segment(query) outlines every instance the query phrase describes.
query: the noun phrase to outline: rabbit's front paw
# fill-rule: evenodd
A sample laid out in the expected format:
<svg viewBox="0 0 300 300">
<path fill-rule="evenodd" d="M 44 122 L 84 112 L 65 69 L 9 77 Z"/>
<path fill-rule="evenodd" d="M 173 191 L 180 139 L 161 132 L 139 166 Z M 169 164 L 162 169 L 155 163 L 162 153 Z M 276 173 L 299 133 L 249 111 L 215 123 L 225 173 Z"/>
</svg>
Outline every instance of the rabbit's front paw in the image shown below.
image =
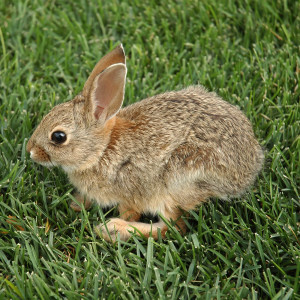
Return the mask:
<svg viewBox="0 0 300 300">
<path fill-rule="evenodd" d="M 82 210 L 82 206 L 78 203 L 82 203 L 85 209 L 88 210 L 90 209 L 92 205 L 92 201 L 89 200 L 85 198 L 78 193 L 76 193 L 73 195 L 77 202 L 73 201 L 70 204 L 70 209 L 71 207 L 74 211 L 79 212 Z"/>
<path fill-rule="evenodd" d="M 98 225 L 95 229 L 95 233 L 107 241 L 112 242 L 110 241 L 114 242 L 118 239 L 117 238 L 119 234 L 121 240 L 125 241 L 129 239 L 131 235 L 130 231 L 134 231 L 134 230 L 131 225 L 130 227 L 128 222 L 119 218 L 113 218 L 107 223 Z"/>
</svg>

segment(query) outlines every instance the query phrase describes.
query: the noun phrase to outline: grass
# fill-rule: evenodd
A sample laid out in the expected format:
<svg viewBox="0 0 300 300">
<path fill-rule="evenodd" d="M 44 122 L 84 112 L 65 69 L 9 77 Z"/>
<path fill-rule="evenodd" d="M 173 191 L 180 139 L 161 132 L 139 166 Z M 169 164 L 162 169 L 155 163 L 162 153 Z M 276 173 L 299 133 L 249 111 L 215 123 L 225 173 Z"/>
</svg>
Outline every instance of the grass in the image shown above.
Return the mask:
<svg viewBox="0 0 300 300">
<path fill-rule="evenodd" d="M 156 1 L 50 1 L 34 0 L 4 1 L 0 2 L 0 272 L 0 299 L 212 299 L 300 299 L 300 221 L 299 187 L 300 179 L 299 80 L 300 2 L 290 0 L 278 1 L 264 0 Z M 89 73 L 96 62 L 119 42 L 123 43 L 127 54 L 128 74 L 125 105 L 157 93 L 199 83 L 217 92 L 226 100 L 241 107 L 252 122 L 256 134 L 266 151 L 265 168 L 254 187 L 244 196 L 229 203 L 213 200 L 192 213 L 187 222 L 190 231 L 183 238 L 171 227 L 166 239 L 155 241 L 134 236 L 127 242 L 107 243 L 94 235 L 93 227 L 109 216 L 98 207 L 77 214 L 69 209 L 72 187 L 60 169 L 49 170 L 33 163 L 25 152 L 26 142 L 41 119 L 54 105 L 70 99 L 80 91 Z"/>
</svg>

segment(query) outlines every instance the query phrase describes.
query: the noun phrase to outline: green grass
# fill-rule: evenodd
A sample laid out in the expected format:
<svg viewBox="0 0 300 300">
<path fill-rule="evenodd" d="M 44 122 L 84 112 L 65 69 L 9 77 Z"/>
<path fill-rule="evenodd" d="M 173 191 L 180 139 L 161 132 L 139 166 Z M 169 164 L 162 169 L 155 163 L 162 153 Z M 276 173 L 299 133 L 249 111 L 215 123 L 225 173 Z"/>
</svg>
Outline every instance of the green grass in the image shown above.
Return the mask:
<svg viewBox="0 0 300 300">
<path fill-rule="evenodd" d="M 300 2 L 292 0 L 276 1 L 269 0 L 151 1 L 41 1 L 4 1 L 0 2 L 0 263 L 0 299 L 196 299 L 300 299 L 300 218 L 299 189 L 300 179 L 299 80 Z M 147 240 L 134 236 L 128 241 L 112 245 L 95 236 L 93 229 L 107 214 L 96 206 L 87 212 L 75 213 L 69 209 L 72 187 L 60 169 L 49 170 L 33 163 L 25 152 L 26 142 L 41 119 L 54 105 L 70 99 L 79 92 L 96 61 L 120 42 L 124 44 L 127 56 L 128 74 L 125 105 L 151 95 L 199 83 L 217 92 L 225 99 L 241 108 L 251 120 L 256 134 L 266 151 L 265 167 L 255 186 L 244 196 L 231 202 L 211 201 L 192 213 L 187 222 L 189 229 L 187 235 L 182 238 L 172 227 L 164 241 Z"/>
</svg>

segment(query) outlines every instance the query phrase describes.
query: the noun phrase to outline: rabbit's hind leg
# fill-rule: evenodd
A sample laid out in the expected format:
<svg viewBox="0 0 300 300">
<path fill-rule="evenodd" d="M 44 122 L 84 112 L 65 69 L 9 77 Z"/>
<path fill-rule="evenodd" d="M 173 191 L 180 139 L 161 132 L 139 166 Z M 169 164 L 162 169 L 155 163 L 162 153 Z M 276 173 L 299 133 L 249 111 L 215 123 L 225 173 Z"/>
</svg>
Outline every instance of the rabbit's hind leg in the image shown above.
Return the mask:
<svg viewBox="0 0 300 300">
<path fill-rule="evenodd" d="M 116 241 L 119 234 L 120 239 L 125 241 L 129 239 L 132 233 L 134 232 L 141 236 L 146 238 L 153 237 L 155 240 L 158 239 L 158 235 L 159 229 L 162 237 L 165 237 L 166 232 L 168 228 L 164 221 L 160 219 L 158 222 L 150 224 L 139 222 L 134 222 L 126 221 L 122 219 L 118 218 L 112 218 L 108 223 L 99 225 L 95 228 L 95 232 L 101 237 L 108 241 Z M 163 215 L 165 219 L 174 221 L 176 227 L 181 233 L 185 233 L 186 229 L 186 226 L 183 219 L 181 217 L 183 213 L 180 209 L 175 209 L 171 212 L 167 212 Z"/>
<path fill-rule="evenodd" d="M 119 204 L 118 208 L 121 220 L 122 219 L 128 221 L 138 221 L 140 219 L 141 215 L 140 213 L 135 210 L 131 208 L 127 205 L 123 204 Z"/>
</svg>

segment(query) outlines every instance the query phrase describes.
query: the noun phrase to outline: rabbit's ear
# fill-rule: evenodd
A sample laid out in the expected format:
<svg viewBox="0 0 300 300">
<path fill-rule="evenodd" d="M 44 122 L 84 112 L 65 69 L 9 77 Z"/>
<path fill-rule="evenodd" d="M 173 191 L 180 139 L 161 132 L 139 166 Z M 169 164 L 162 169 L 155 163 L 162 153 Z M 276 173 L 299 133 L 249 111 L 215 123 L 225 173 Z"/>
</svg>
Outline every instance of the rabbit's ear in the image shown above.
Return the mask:
<svg viewBox="0 0 300 300">
<path fill-rule="evenodd" d="M 84 86 L 82 93 L 85 97 L 86 96 L 88 95 L 95 77 L 100 74 L 100 73 L 111 65 L 120 63 L 124 64 L 126 63 L 125 54 L 122 44 L 121 44 L 104 56 L 96 65 L 87 80 Z"/>
<path fill-rule="evenodd" d="M 92 113 L 94 118 L 97 120 L 100 118 L 105 122 L 116 114 L 120 109 L 122 105 L 124 97 L 125 85 L 126 74 L 127 70 L 125 64 L 119 63 L 110 66 L 101 73 L 95 77 L 88 98 L 88 102 L 87 104 L 89 107 L 88 111 Z"/>
</svg>

